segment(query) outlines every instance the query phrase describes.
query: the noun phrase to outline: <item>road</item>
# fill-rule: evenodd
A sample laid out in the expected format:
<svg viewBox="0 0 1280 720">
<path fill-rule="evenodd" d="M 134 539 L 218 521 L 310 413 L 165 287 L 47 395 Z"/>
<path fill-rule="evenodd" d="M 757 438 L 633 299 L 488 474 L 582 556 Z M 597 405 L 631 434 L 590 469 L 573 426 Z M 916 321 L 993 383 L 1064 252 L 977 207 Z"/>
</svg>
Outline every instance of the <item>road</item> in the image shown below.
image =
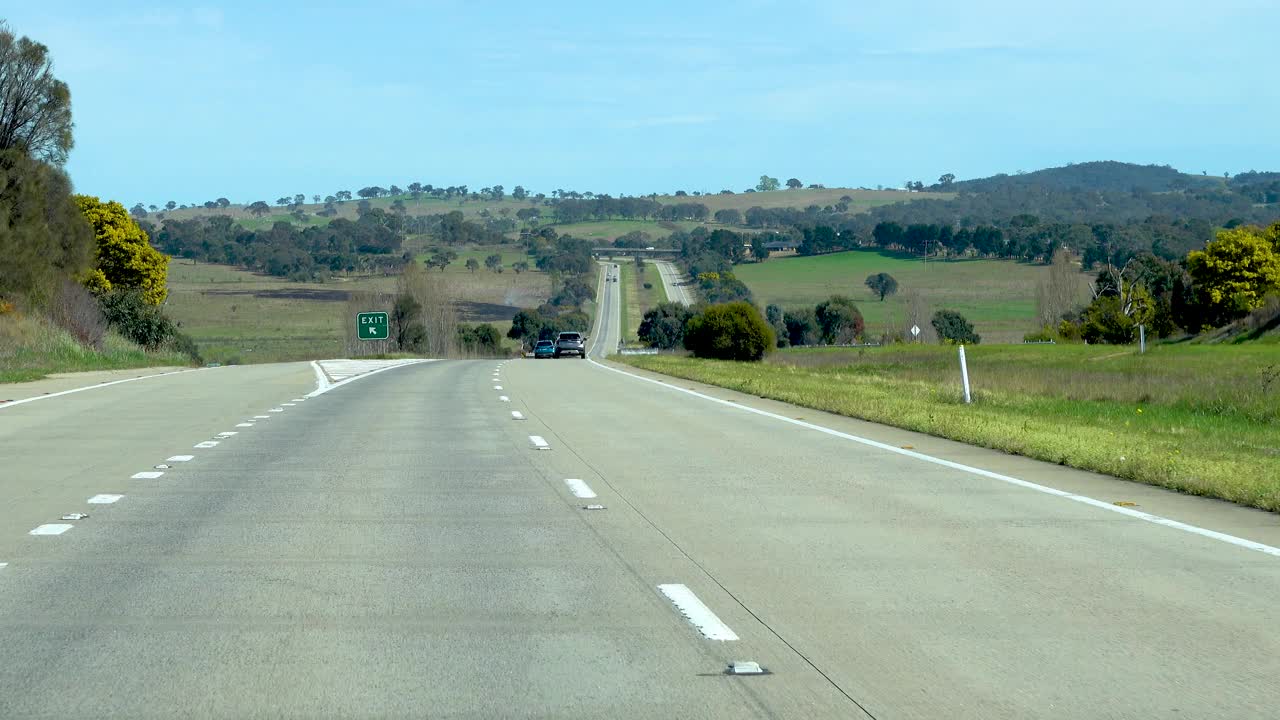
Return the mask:
<svg viewBox="0 0 1280 720">
<path fill-rule="evenodd" d="M 1149 718 L 1273 718 L 1280 658 L 1280 560 L 1276 517 L 683 382 L 663 382 L 594 360 L 432 361 L 398 367 L 325 365 L 348 380 L 319 394 L 312 366 L 304 363 L 201 370 L 107 386 L 0 409 L 0 679 L 0 718 L 72 717 Z M 607 336 L 616 318 L 617 284 L 605 285 L 595 337 Z M 722 672 L 731 661 L 756 661 L 771 674 L 733 677 Z M 1173 520 L 1160 526 L 1110 502 L 1121 498 Z M 70 525 L 61 535 L 28 535 L 44 524 Z M 103 494 L 123 496 L 108 505 L 85 502 Z"/>
<path fill-rule="evenodd" d="M 682 284 L 682 277 L 675 265 L 668 261 L 654 261 L 658 268 L 669 301 L 680 303 L 690 307 L 695 301 L 692 293 L 687 285 Z"/>
</svg>

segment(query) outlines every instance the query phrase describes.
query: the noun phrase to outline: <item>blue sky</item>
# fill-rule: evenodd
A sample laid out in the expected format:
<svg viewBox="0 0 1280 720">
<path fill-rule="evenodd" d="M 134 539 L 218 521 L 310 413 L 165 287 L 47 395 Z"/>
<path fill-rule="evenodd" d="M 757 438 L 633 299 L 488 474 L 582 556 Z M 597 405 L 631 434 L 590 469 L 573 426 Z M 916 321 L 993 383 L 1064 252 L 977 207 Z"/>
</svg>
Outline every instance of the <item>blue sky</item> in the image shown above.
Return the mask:
<svg viewBox="0 0 1280 720">
<path fill-rule="evenodd" d="M 0 10 L 14 31 L 46 43 L 72 92 L 76 144 L 67 167 L 78 190 L 131 203 L 200 202 L 223 195 L 237 202 L 409 182 L 623 193 L 743 190 L 763 173 L 833 186 L 890 186 L 951 172 L 961 179 L 1097 159 L 1166 164 L 1209 174 L 1280 168 L 1280 96 L 1274 51 L 1280 6 L 1275 0 L 1076 0 L 1072 2 L 908 1 L 566 2 L 221 3 L 208 5 L 46 1 Z"/>
</svg>

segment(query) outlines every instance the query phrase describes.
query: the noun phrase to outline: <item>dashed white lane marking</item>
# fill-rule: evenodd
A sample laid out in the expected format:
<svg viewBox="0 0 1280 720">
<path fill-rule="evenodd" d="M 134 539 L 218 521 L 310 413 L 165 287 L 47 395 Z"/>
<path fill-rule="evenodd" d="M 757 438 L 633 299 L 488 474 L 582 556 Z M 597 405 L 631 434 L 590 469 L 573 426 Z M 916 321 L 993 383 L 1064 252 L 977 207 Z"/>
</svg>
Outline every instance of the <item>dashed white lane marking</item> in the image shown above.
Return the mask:
<svg viewBox="0 0 1280 720">
<path fill-rule="evenodd" d="M 166 474 L 162 471 L 144 471 L 142 472 L 138 472 L 131 476 L 131 479 L 156 479 Z"/>
<path fill-rule="evenodd" d="M 912 451 L 789 417 L 725 400 L 611 367 L 589 359 L 591 363 L 603 369 L 742 411 L 769 418 L 903 456 L 983 477 L 1123 515 L 1146 522 L 1220 541 L 1225 543 L 1279 557 L 1280 548 L 1239 537 L 1121 506 L 1094 498 L 1065 491 L 1013 477 Z"/>
<path fill-rule="evenodd" d="M 505 396 L 499 396 L 499 400 L 503 402 L 510 402 L 510 401 L 509 397 L 504 395 Z"/>
<path fill-rule="evenodd" d="M 204 449 L 216 447 L 220 443 L 217 441 L 204 441 L 196 444 L 194 448 L 200 449 Z"/>
<path fill-rule="evenodd" d="M 657 587 L 703 636 L 709 639 L 724 641 L 736 641 L 740 638 L 726 625 L 688 588 L 682 584 L 662 584 Z"/>
<path fill-rule="evenodd" d="M 296 403 L 291 402 L 281 403 L 282 406 L 289 407 L 296 406 Z"/>
<path fill-rule="evenodd" d="M 166 462 L 186 462 L 194 459 L 194 455 L 177 455 L 166 458 Z"/>
<path fill-rule="evenodd" d="M 6 562 L 0 562 L 0 569 L 2 569 L 8 566 L 8 563 Z"/>
<path fill-rule="evenodd" d="M 50 399 L 75 393 L 108 387 L 115 385 L 194 371 L 194 369 L 184 369 L 169 372 L 111 381 L 83 387 L 16 400 L 0 404 L 0 410 L 31 402 Z"/>
<path fill-rule="evenodd" d="M 239 427 L 243 428 L 248 427 L 254 427 L 255 425 L 254 423 L 246 422 L 242 422 L 244 423 L 239 423 L 234 427 Z"/>
<path fill-rule="evenodd" d="M 539 450 L 546 449 L 550 449 L 550 446 L 544 438 L 540 436 L 532 435 L 529 438 L 534 447 Z"/>
<path fill-rule="evenodd" d="M 503 386 L 499 385 L 494 385 L 493 388 L 495 390 L 502 390 L 503 388 Z"/>
<path fill-rule="evenodd" d="M 252 418 L 256 420 L 261 420 L 270 419 L 270 416 L 266 415 L 256 415 Z"/>
<path fill-rule="evenodd" d="M 283 407 L 277 407 L 269 410 L 268 412 L 277 413 L 285 412 Z"/>
<path fill-rule="evenodd" d="M 239 433 L 236 431 L 224 431 L 217 434 L 217 437 L 226 438 L 237 435 Z"/>
<path fill-rule="evenodd" d="M 28 532 L 31 536 L 51 535 L 59 535 L 74 527 L 70 524 L 43 524 Z"/>
<path fill-rule="evenodd" d="M 88 504 L 113 504 L 125 496 L 118 494 L 99 494 L 92 497 L 87 500 Z"/>
<path fill-rule="evenodd" d="M 577 497 L 586 499 L 598 497 L 597 495 L 582 479 L 565 479 L 565 483 L 573 494 Z"/>
<path fill-rule="evenodd" d="M 294 398 L 291 402 L 298 403 L 305 402 L 305 398 Z"/>
<path fill-rule="evenodd" d="M 524 420 L 526 419 L 520 411 L 511 411 L 512 418 L 515 420 Z"/>
</svg>

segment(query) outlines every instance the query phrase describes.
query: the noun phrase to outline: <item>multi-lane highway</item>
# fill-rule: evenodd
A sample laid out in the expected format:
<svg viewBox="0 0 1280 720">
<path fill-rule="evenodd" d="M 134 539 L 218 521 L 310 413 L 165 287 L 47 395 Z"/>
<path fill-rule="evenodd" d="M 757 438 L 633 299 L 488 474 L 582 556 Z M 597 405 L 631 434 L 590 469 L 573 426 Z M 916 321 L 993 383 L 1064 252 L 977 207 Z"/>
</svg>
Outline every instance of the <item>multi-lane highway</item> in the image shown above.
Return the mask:
<svg viewBox="0 0 1280 720">
<path fill-rule="evenodd" d="M 657 260 L 653 263 L 657 266 L 668 300 L 688 306 L 694 304 L 694 298 L 688 286 L 684 284 L 679 270 L 673 263 L 663 260 Z"/>
<path fill-rule="evenodd" d="M 617 283 L 604 283 L 592 360 L 322 364 L 320 381 L 309 363 L 196 370 L 48 397 L 38 384 L 24 391 L 40 400 L 0 407 L 0 718 L 73 717 L 1231 718 L 1274 718 L 1280 661 L 1280 537 L 1276 517 L 643 373 L 595 360 L 617 333 Z M 733 661 L 758 662 L 769 674 L 736 676 L 723 672 Z"/>
</svg>

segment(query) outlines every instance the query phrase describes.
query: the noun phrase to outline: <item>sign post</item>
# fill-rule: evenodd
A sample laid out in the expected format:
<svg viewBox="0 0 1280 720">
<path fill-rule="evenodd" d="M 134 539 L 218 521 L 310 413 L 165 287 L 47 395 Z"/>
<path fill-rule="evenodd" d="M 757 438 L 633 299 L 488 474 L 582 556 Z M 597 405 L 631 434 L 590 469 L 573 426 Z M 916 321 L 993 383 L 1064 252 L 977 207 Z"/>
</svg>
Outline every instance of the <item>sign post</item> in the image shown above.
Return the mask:
<svg viewBox="0 0 1280 720">
<path fill-rule="evenodd" d="M 964 345 L 960 345 L 958 352 L 962 378 L 964 401 L 967 404 L 971 403 L 971 396 L 968 372 Z"/>
<path fill-rule="evenodd" d="M 389 340 L 389 320 L 387 312 L 363 312 L 356 315 L 357 335 L 360 340 Z"/>
</svg>

